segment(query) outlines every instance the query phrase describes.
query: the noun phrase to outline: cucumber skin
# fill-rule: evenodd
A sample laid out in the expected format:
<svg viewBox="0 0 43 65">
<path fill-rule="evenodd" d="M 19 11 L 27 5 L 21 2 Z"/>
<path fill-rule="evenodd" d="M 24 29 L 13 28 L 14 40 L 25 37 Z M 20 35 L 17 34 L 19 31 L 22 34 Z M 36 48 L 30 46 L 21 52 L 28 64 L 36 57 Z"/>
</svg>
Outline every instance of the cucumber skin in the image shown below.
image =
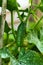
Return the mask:
<svg viewBox="0 0 43 65">
<path fill-rule="evenodd" d="M 26 24 L 22 22 L 19 26 L 18 29 L 17 33 L 17 37 L 16 42 L 18 47 L 22 46 L 24 37 L 25 37 L 26 28 Z"/>
</svg>

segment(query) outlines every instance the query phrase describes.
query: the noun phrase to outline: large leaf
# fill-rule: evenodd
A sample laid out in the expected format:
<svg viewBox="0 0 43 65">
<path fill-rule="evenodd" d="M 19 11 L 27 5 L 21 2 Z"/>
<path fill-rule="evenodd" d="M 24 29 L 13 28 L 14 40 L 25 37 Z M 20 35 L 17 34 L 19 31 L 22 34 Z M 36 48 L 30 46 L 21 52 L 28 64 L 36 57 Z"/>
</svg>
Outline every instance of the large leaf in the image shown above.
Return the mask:
<svg viewBox="0 0 43 65">
<path fill-rule="evenodd" d="M 21 52 L 21 54 L 20 55 L 22 55 L 22 57 L 19 58 L 19 61 L 21 65 L 42 65 L 43 63 L 42 57 L 37 53 L 35 51 L 31 51 L 32 50 L 25 52 L 25 54 L 24 54 Z M 22 54 L 23 54 L 23 55 Z"/>
<path fill-rule="evenodd" d="M 0 54 L 1 58 L 10 58 L 10 65 L 43 65 L 43 56 L 36 52 L 31 50 L 27 51 L 22 50 L 24 49 L 21 50 L 19 55 L 17 60 L 13 55 L 11 55 L 8 50 L 9 49 L 4 48 L 2 49 L 0 49 Z"/>
<path fill-rule="evenodd" d="M 36 51 L 29 50 L 31 51 L 24 52 L 26 53 L 20 52 L 20 56 L 19 54 L 20 58 L 19 56 L 18 61 L 15 59 L 14 61 L 14 58 L 10 58 L 10 65 L 43 65 L 43 58 L 40 54 L 35 52 Z"/>
<path fill-rule="evenodd" d="M 33 31 L 29 32 L 26 38 L 28 42 L 28 43 L 32 43 L 36 45 L 36 46 L 43 55 L 43 29 L 41 30 L 40 31 L 40 40 L 38 36 L 39 35 L 39 31 L 37 35 L 37 32 L 32 30 Z"/>
</svg>

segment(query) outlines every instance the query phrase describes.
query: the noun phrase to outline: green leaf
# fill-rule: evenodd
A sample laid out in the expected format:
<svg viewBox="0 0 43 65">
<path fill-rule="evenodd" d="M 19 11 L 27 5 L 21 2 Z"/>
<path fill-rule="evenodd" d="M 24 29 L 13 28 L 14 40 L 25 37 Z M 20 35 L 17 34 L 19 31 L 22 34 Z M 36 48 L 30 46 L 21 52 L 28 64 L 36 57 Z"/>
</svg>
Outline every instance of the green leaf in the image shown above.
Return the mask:
<svg viewBox="0 0 43 65">
<path fill-rule="evenodd" d="M 31 50 L 30 51 L 25 52 L 25 54 L 24 54 L 21 52 L 21 54 L 22 56 L 18 59 L 21 65 L 43 65 L 43 60 L 42 61 L 43 57 L 42 58 L 40 54 L 36 53 L 36 52 Z M 22 54 L 23 54 L 23 55 Z"/>
<path fill-rule="evenodd" d="M 24 37 L 25 37 L 26 25 L 26 24 L 22 22 L 19 26 L 17 32 L 17 37 L 16 42 L 18 46 L 21 46 L 23 42 Z"/>
<path fill-rule="evenodd" d="M 5 25 L 4 30 L 7 34 L 11 29 L 9 27 L 7 22 L 5 20 Z"/>
<path fill-rule="evenodd" d="M 1 49 L 0 50 L 0 57 L 3 58 L 9 58 L 8 49 L 7 48 L 3 48 Z"/>
<path fill-rule="evenodd" d="M 23 53 L 22 49 L 20 53 L 17 61 L 15 58 L 11 57 L 10 60 L 10 65 L 43 65 L 43 56 L 42 56 L 38 53 L 34 51 L 30 50 L 25 52 L 26 53 Z"/>
<path fill-rule="evenodd" d="M 32 43 L 32 44 L 36 45 L 36 46 L 43 55 L 43 31 L 41 29 L 40 32 L 40 38 L 38 38 L 38 36 L 37 32 L 32 30 L 33 31 L 29 32 L 26 39 L 27 39 L 28 43 Z M 39 33 L 39 32 L 38 31 L 38 33 Z"/>
</svg>

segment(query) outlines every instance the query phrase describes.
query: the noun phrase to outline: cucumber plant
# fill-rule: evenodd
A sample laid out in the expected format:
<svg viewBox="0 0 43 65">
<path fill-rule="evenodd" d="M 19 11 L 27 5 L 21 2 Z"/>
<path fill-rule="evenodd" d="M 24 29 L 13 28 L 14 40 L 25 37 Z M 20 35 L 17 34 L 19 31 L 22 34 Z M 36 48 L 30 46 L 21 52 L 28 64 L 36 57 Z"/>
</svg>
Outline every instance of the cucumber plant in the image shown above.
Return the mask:
<svg viewBox="0 0 43 65">
<path fill-rule="evenodd" d="M 40 12 L 43 13 L 43 0 L 41 0 L 39 4 L 35 5 L 37 4 L 33 3 L 33 0 L 29 0 L 31 4 L 30 7 L 24 10 L 19 8 L 20 7 L 21 7 L 17 2 L 17 0 L 6 0 L 7 2 L 7 6 L 6 6 L 9 11 L 10 9 L 11 15 L 11 28 L 10 28 L 5 20 L 4 19 L 5 23 L 4 28 L 3 43 L 3 47 L 1 48 L 0 49 L 0 58 L 2 58 L 2 65 L 43 65 L 43 15 L 39 18 L 36 13 L 37 9 L 38 10 L 42 11 Z M 14 29 L 13 24 L 13 11 L 16 11 L 18 15 L 19 20 L 20 18 L 20 23 L 16 32 Z M 0 16 L 0 31 L 3 32 L 3 30 L 1 30 L 1 26 L 2 28 L 1 24 L 2 20 L 1 22 L 2 16 Z M 30 16 L 31 15 L 32 15 L 34 19 L 33 21 L 31 20 L 32 21 L 29 20 Z M 2 8 L 2 4 L 3 0 L 0 0 L 0 5 Z M 23 12 L 22 13 L 22 14 L 19 13 Z M 24 14 L 27 13 L 27 15 Z M 35 9 L 32 9 L 33 8 Z M 0 39 L 1 40 L 1 37 Z M 1 42 L 0 43 L 1 45 Z"/>
</svg>

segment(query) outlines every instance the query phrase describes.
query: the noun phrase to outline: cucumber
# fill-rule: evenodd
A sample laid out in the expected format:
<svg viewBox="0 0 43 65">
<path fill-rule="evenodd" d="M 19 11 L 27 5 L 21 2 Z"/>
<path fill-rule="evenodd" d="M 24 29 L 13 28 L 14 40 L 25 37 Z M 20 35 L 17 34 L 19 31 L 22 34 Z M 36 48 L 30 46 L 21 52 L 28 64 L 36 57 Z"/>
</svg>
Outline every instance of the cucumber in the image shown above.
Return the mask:
<svg viewBox="0 0 43 65">
<path fill-rule="evenodd" d="M 22 22 L 21 23 L 18 28 L 16 41 L 18 47 L 22 46 L 24 37 L 25 37 L 26 27 L 26 23 Z"/>
</svg>

